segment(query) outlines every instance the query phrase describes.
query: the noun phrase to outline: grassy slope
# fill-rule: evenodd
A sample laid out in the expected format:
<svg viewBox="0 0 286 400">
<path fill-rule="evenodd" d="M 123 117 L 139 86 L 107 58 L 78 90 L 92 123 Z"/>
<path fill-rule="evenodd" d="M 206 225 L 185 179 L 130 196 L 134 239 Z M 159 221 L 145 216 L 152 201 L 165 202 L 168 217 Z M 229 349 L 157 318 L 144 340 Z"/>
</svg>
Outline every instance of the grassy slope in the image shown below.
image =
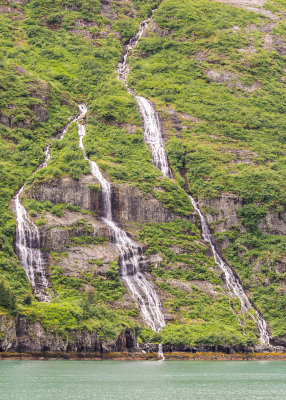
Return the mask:
<svg viewBox="0 0 286 400">
<path fill-rule="evenodd" d="M 1 211 L 0 260 L 1 276 L 7 291 L 1 293 L 1 304 L 15 313 L 20 312 L 30 316 L 31 320 L 37 319 L 42 320 L 47 329 L 51 328 L 67 332 L 73 328 L 93 328 L 98 325 L 102 338 L 107 335 L 115 337 L 120 332 L 122 325 L 133 324 L 125 315 L 121 316 L 120 312 L 109 311 L 102 300 L 91 298 L 86 292 L 77 290 L 84 283 L 59 279 L 59 271 L 52 273 L 53 285 L 59 296 L 52 305 L 39 304 L 31 300 L 31 289 L 23 269 L 19 264 L 12 245 L 15 234 L 15 221 L 8 205 L 15 191 L 26 181 L 31 182 L 31 175 L 43 159 L 43 148 L 50 138 L 61 131 L 69 118 L 77 114 L 76 102 L 83 101 L 90 104 L 102 90 L 106 90 L 105 85 L 109 85 L 111 96 L 121 89 L 116 80 L 114 72 L 122 52 L 122 46 L 115 29 L 122 33 L 123 40 L 127 40 L 137 29 L 139 21 L 146 17 L 156 2 L 150 1 L 143 4 L 136 2 L 135 19 L 131 11 L 131 3 L 123 2 L 115 4 L 109 12 L 114 19 L 100 15 L 100 1 L 91 1 L 82 2 L 66 1 L 64 8 L 61 1 L 31 1 L 26 6 L 16 5 L 11 7 L 11 2 L 1 1 L 1 7 L 9 11 L 14 7 L 14 12 L 1 12 L 1 46 L 3 50 L 1 57 L 1 140 L 0 144 L 1 158 Z M 78 148 L 76 131 L 74 127 L 70 129 L 68 139 L 61 144 L 56 142 L 52 152 L 58 159 L 53 158 L 44 178 L 39 171 L 37 179 L 47 179 L 68 174 L 75 178 L 89 171 Z M 123 291 L 121 283 L 110 273 L 111 286 L 101 284 L 102 297 L 106 293 L 113 297 L 117 285 L 119 294 Z M 40 104 L 48 115 L 39 121 L 34 110 L 34 104 Z M 47 93 L 45 98 L 41 98 L 43 92 Z M 98 282 L 93 282 L 94 286 L 100 286 Z M 16 308 L 13 296 L 16 296 Z M 131 15 L 126 17 L 127 10 Z"/>
<path fill-rule="evenodd" d="M 286 94 L 285 79 L 285 54 L 276 46 L 269 50 L 264 45 L 265 33 L 253 28 L 269 23 L 265 18 L 238 8 L 207 1 L 185 0 L 178 1 L 167 0 L 162 3 L 154 19 L 161 30 L 156 30 L 141 40 L 131 62 L 132 69 L 128 84 L 139 93 L 155 100 L 159 108 L 166 109 L 166 105 L 178 111 L 195 117 L 195 122 L 186 127 L 179 139 L 175 131 L 170 129 L 167 149 L 169 157 L 178 174 L 185 173 L 191 193 L 198 198 L 214 198 L 226 191 L 240 196 L 243 205 L 238 214 L 247 231 L 243 236 L 236 228 L 226 233 L 230 243 L 224 254 L 235 267 L 255 304 L 269 322 L 275 336 L 282 336 L 286 334 L 284 285 L 286 275 L 275 271 L 274 264 L 285 256 L 285 240 L 283 236 L 262 234 L 256 226 L 267 210 L 285 212 L 285 153 L 286 123 L 284 98 Z M 206 73 L 211 70 L 234 73 L 231 84 L 213 82 Z M 253 164 L 235 163 L 237 149 L 250 150 Z M 285 40 L 285 21 L 281 21 L 273 28 L 272 35 L 279 35 L 281 41 Z M 260 271 L 256 276 L 252 271 L 257 262 L 261 263 Z M 252 92 L 248 90 L 254 83 L 258 89 Z M 276 10 L 285 7 L 285 1 Z M 239 81 L 240 87 L 235 83 Z"/>
<path fill-rule="evenodd" d="M 186 195 L 180 187 L 182 180 L 178 177 L 177 184 L 161 178 L 159 172 L 153 167 L 149 152 L 143 141 L 140 117 L 133 99 L 117 79 L 114 70 L 123 50 L 116 34 L 106 31 L 109 20 L 99 14 L 99 1 L 76 2 L 80 5 L 77 11 L 61 8 L 60 2 L 32 1 L 24 9 L 26 18 L 11 22 L 10 17 L 3 15 L 3 44 L 6 52 L 3 58 L 3 85 L 6 84 L 1 109 L 2 114 L 12 112 L 6 106 L 7 100 L 16 107 L 15 118 L 21 114 L 24 121 L 31 112 L 31 104 L 36 101 L 28 90 L 32 77 L 40 88 L 44 80 L 49 88 L 48 121 L 40 123 L 31 115 L 31 125 L 24 128 L 17 121 L 7 128 L 3 127 L 1 150 L 5 166 L 1 189 L 4 194 L 2 208 L 4 212 L 1 274 L 10 290 L 2 302 L 12 309 L 16 309 L 10 297 L 11 292 L 16 295 L 17 309 L 34 320 L 41 320 L 45 327 L 66 334 L 73 328 L 92 329 L 96 327 L 103 339 L 115 337 L 125 324 L 135 326 L 131 317 L 136 315 L 136 310 L 126 312 L 113 309 L 112 302 L 122 297 L 123 289 L 118 277 L 116 264 L 110 266 L 109 280 L 105 281 L 88 276 L 78 280 L 64 277 L 56 264 L 63 255 L 54 254 L 55 265 L 50 270 L 54 289 L 58 296 L 49 304 L 31 303 L 31 292 L 24 273 L 14 254 L 12 246 L 15 224 L 11 213 L 5 214 L 12 195 L 23 181 L 33 182 L 32 172 L 43 158 L 41 150 L 47 141 L 64 126 L 68 118 L 76 113 L 75 101 L 84 101 L 89 109 L 86 144 L 87 153 L 108 173 L 112 182 L 127 182 L 153 194 L 180 216 L 188 216 L 192 208 Z M 241 328 L 229 308 L 228 297 L 220 287 L 221 279 L 213 268 L 213 263 L 206 256 L 205 246 L 198 244 L 199 230 L 191 223 L 178 220 L 172 224 L 155 224 L 138 227 L 140 239 L 148 245 L 148 252 L 159 252 L 163 259 L 160 268 L 153 266 L 152 273 L 161 289 L 166 307 L 175 320 L 167 326 L 159 337 L 149 330 L 137 327 L 141 340 L 161 340 L 165 343 L 189 344 L 208 343 L 214 344 L 233 343 L 250 343 L 255 341 L 254 328 L 251 319 L 247 317 L 247 337 L 243 338 Z M 161 98 L 163 104 L 170 102 L 179 109 L 175 101 L 180 92 L 184 112 L 196 113 L 186 108 L 194 101 L 189 95 L 195 91 L 185 90 L 185 82 L 200 86 L 201 80 L 195 65 L 189 59 L 184 67 L 177 39 L 152 38 L 141 41 L 146 59 L 135 61 L 131 83 L 148 96 Z M 63 143 L 55 142 L 49 167 L 35 174 L 35 181 L 68 175 L 77 178 L 83 173 L 88 173 L 87 165 L 78 149 L 75 125 L 69 131 Z M 123 2 L 113 5 L 118 14 L 111 27 L 121 32 L 124 41 L 135 32 L 140 19 L 144 18 L 155 3 L 151 1 L 147 4 L 136 1 L 137 19 L 122 14 L 133 13 L 129 5 Z M 209 151 L 217 151 L 209 146 L 208 121 L 197 128 L 196 145 L 201 166 L 205 167 L 204 156 L 210 159 Z M 187 133 L 182 145 L 174 137 L 168 144 L 169 155 L 174 166 L 182 160 L 180 149 L 189 148 L 191 132 Z M 83 38 L 75 29 L 75 21 L 83 19 L 94 24 L 87 29 L 95 35 L 94 39 Z M 57 214 L 60 210 L 48 204 L 43 205 L 31 204 L 31 210 L 44 216 L 44 208 Z M 206 293 L 195 285 L 196 280 L 213 283 L 215 294 Z M 244 24 L 261 18 L 234 11 L 233 22 L 242 17 Z M 184 57 L 188 59 L 194 40 L 182 44 Z M 203 112 L 210 113 L 211 107 L 206 106 L 213 92 L 212 88 L 204 104 L 196 104 Z M 126 123 L 135 125 L 135 134 L 129 135 L 126 130 Z M 211 152 L 212 168 L 220 164 L 217 155 Z M 204 35 L 199 21 L 197 27 L 202 46 Z M 152 88 L 146 88 L 143 79 L 145 72 Z M 189 158 L 188 167 L 191 181 L 193 161 Z M 92 294 L 85 292 L 86 283 L 94 288 Z M 186 282 L 188 289 L 178 288 L 178 282 Z M 163 61 L 169 55 L 172 62 L 177 58 L 177 63 L 171 64 Z M 22 66 L 28 73 L 19 73 L 15 66 Z M 233 306 L 239 314 L 239 305 L 233 300 Z M 162 6 L 156 18 L 160 17 L 167 0 Z M 223 97 L 227 94 L 224 88 L 218 95 Z M 187 16 L 183 11 L 181 26 Z M 173 247 L 174 243 L 180 250 L 179 255 Z M 185 29 L 191 29 L 191 23 L 185 24 Z M 73 2 L 66 1 L 67 8 Z M 204 188 L 198 179 L 198 187 Z M 7 154 L 7 148 L 14 151 Z M 149 54 L 148 45 L 153 49 Z M 184 5 L 182 0 L 177 7 Z"/>
</svg>

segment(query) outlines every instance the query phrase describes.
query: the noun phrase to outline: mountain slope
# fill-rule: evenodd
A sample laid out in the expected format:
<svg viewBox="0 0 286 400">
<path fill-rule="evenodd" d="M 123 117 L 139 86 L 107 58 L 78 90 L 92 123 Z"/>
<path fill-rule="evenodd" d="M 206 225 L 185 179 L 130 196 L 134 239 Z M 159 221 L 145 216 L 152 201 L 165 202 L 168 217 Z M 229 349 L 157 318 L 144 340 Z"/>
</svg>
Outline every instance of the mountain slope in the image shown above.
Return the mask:
<svg viewBox="0 0 286 400">
<path fill-rule="evenodd" d="M 269 322 L 275 336 L 285 336 L 285 239 L 285 180 L 284 159 L 285 105 L 283 100 L 285 91 L 285 40 L 283 12 L 283 1 L 274 7 L 267 3 L 262 10 L 273 10 L 274 14 L 264 16 L 264 12 L 250 12 L 240 8 L 240 2 L 231 2 L 238 8 L 218 3 L 187 1 L 177 2 L 165 1 L 156 14 L 148 36 L 142 40 L 133 56 L 131 73 L 129 84 L 144 95 L 158 100 L 169 136 L 167 147 L 169 158 L 178 175 L 185 178 L 190 192 L 196 196 L 214 232 L 225 256 L 235 268 L 253 301 Z"/>
<path fill-rule="evenodd" d="M 117 339 L 122 331 L 127 344 L 131 328 L 136 331 L 139 342 L 161 342 L 166 345 L 251 345 L 258 342 L 258 333 L 251 315 L 242 315 L 239 300 L 229 295 L 221 270 L 215 265 L 209 246 L 201 239 L 199 222 L 187 193 L 196 197 L 216 237 L 217 245 L 234 268 L 254 305 L 266 319 L 277 344 L 283 342 L 286 326 L 284 316 L 285 305 L 284 220 L 284 103 L 283 6 L 264 5 L 263 10 L 272 9 L 268 15 L 210 1 L 164 0 L 156 11 L 147 31 L 131 55 L 129 86 L 155 103 L 166 133 L 166 148 L 175 179 L 163 178 L 153 164 L 142 134 L 142 123 L 135 100 L 116 76 L 116 68 L 123 52 L 123 45 L 136 33 L 140 21 L 149 15 L 156 2 L 107 1 L 23 2 L 2 1 L 0 5 L 2 23 L 1 115 L 1 219 L 1 271 L 4 288 L 0 300 L 2 318 L 7 321 L 7 312 L 14 318 L 16 336 L 20 337 L 12 346 L 7 339 L 7 322 L 1 325 L 2 348 L 65 350 L 63 343 L 51 347 L 49 335 L 58 335 L 69 342 L 70 349 L 99 350 L 103 343 L 107 349 L 122 349 Z M 160 297 L 167 326 L 160 333 L 154 332 L 144 324 L 137 305 L 119 278 L 120 263 L 118 250 L 102 220 L 102 197 L 99 182 L 91 176 L 89 166 L 78 146 L 77 123 L 72 124 L 62 140 L 51 141 L 78 112 L 77 104 L 83 102 L 88 106 L 85 146 L 88 157 L 96 162 L 113 186 L 113 212 L 117 221 L 144 250 L 140 267 L 150 276 Z M 35 300 L 23 269 L 14 253 L 15 221 L 9 205 L 13 195 L 24 182 L 28 182 L 22 201 L 41 233 L 41 244 L 52 301 L 43 304 Z M 23 339 L 29 329 L 45 336 L 44 344 L 27 344 Z M 51 143 L 51 159 L 46 168 L 33 173 L 44 158 L 43 149 L 47 143 Z M 132 336 L 130 348 L 136 345 Z"/>
</svg>

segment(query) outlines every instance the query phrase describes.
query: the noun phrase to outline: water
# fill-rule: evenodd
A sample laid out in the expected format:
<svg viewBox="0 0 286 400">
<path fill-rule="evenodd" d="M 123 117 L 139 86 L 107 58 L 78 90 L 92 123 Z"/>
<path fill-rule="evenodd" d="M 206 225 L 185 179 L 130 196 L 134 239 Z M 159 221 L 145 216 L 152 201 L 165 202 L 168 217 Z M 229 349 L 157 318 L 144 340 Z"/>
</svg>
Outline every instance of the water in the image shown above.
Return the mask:
<svg viewBox="0 0 286 400">
<path fill-rule="evenodd" d="M 150 362 L 90 361 L 0 361 L 0 400 L 147 400 L 262 400 L 281 400 L 286 399 L 286 362 L 273 361 L 269 362 L 241 361 L 229 362 L 187 361 Z"/>
<path fill-rule="evenodd" d="M 163 348 L 161 342 L 158 347 L 158 357 L 162 358 L 161 359 L 161 361 L 164 361 L 165 359 L 163 351 Z"/>
<path fill-rule="evenodd" d="M 157 168 L 161 170 L 163 176 L 166 177 L 172 178 L 172 173 L 169 167 L 168 162 L 167 156 L 165 150 L 165 146 L 163 138 L 163 133 L 161 125 L 158 114 L 155 108 L 151 102 L 143 97 L 139 96 L 136 96 L 136 100 L 143 120 L 144 130 L 144 139 L 146 143 L 149 147 L 151 151 L 151 155 L 153 163 Z"/>
<path fill-rule="evenodd" d="M 131 50 L 135 47 L 142 36 L 147 27 L 150 20 L 150 18 L 148 18 L 140 23 L 138 31 L 136 35 L 129 40 L 129 42 L 124 48 L 122 59 L 117 68 L 118 75 L 118 79 L 122 80 L 126 85 L 126 83 L 129 73 L 129 67 L 127 61 L 128 56 L 130 51 Z"/>
<path fill-rule="evenodd" d="M 147 325 L 151 327 L 154 331 L 160 331 L 165 325 L 164 317 L 161 311 L 161 306 L 159 298 L 152 284 L 140 271 L 140 264 L 142 249 L 134 242 L 127 235 L 113 220 L 112 215 L 112 189 L 110 184 L 103 176 L 96 163 L 88 158 L 85 152 L 83 141 L 86 132 L 85 125 L 80 123 L 78 119 L 79 147 L 82 149 L 86 159 L 89 161 L 91 172 L 100 182 L 103 202 L 104 216 L 103 220 L 109 228 L 112 239 L 116 244 L 120 252 L 120 274 L 127 287 L 140 307 L 140 311 L 143 318 Z M 82 105 L 80 108 L 82 118 L 87 111 L 86 107 Z"/>
<path fill-rule="evenodd" d="M 40 244 L 40 233 L 38 228 L 31 220 L 21 201 L 21 195 L 23 192 L 25 187 L 25 183 L 17 193 L 14 199 L 14 206 L 17 225 L 16 230 L 15 247 L 17 255 L 26 272 L 28 279 L 32 286 L 34 295 L 39 301 L 47 302 L 51 298 L 48 292 L 49 283 L 45 271 L 45 264 Z M 49 144 L 44 150 L 45 160 L 36 170 L 46 168 L 51 158 L 50 149 Z M 80 115 L 71 120 L 57 138 L 62 139 L 71 124 L 81 118 L 84 111 L 80 107 Z"/>
<path fill-rule="evenodd" d="M 162 176 L 172 178 L 172 173 L 169 167 L 167 155 L 165 149 L 165 145 L 163 137 L 163 133 L 158 114 L 153 104 L 148 100 L 143 97 L 135 95 L 133 91 L 128 88 L 127 81 L 129 72 L 128 61 L 128 57 L 130 50 L 134 48 L 143 34 L 148 25 L 149 20 L 145 20 L 140 26 L 137 34 L 129 43 L 125 48 L 123 60 L 118 67 L 118 78 L 124 82 L 130 92 L 135 96 L 141 116 L 143 120 L 144 132 L 144 139 L 151 151 L 152 160 L 154 165 L 162 171 Z M 267 323 L 253 307 L 239 281 L 234 274 L 229 265 L 224 262 L 216 250 L 207 224 L 203 215 L 193 197 L 189 196 L 194 208 L 197 212 L 200 218 L 202 229 L 202 233 L 203 239 L 209 243 L 211 247 L 216 264 L 220 267 L 224 274 L 229 291 L 234 294 L 240 299 L 241 307 L 241 311 L 243 315 L 248 312 L 256 323 L 259 333 L 261 343 L 269 345 L 269 335 L 267 331 Z M 241 322 L 238 316 L 238 318 L 244 330 L 244 321 Z M 231 305 L 232 311 L 236 314 Z"/>
<path fill-rule="evenodd" d="M 169 167 L 167 157 L 164 148 L 165 146 L 163 136 L 163 131 L 157 111 L 151 101 L 141 96 L 135 95 L 134 91 L 128 87 L 127 80 L 130 70 L 128 63 L 128 56 L 130 52 L 137 44 L 146 29 L 151 18 L 142 21 L 140 25 L 137 33 L 134 37 L 130 39 L 129 43 L 124 47 L 124 51 L 122 59 L 117 68 L 118 75 L 118 79 L 124 83 L 128 90 L 135 98 L 142 118 L 144 130 L 144 139 L 151 151 L 151 155 L 153 163 L 158 169 L 160 169 L 164 177 L 172 178 L 172 173 Z"/>
<path fill-rule="evenodd" d="M 48 288 L 48 281 L 45 275 L 44 263 L 42 254 L 40 248 L 40 234 L 37 227 L 30 219 L 25 209 L 20 200 L 20 196 L 24 189 L 24 185 L 17 193 L 14 201 L 15 205 L 17 225 L 15 246 L 16 248 L 16 252 L 26 272 L 28 278 L 34 290 L 35 297 L 43 301 L 48 301 L 49 297 L 45 290 Z"/>
<path fill-rule="evenodd" d="M 243 314 L 246 312 L 250 313 L 251 316 L 257 325 L 260 336 L 260 342 L 262 343 L 269 344 L 269 335 L 267 331 L 267 325 L 265 320 L 261 318 L 261 317 L 251 304 L 245 292 L 238 279 L 236 278 L 228 264 L 220 257 L 215 248 L 207 223 L 196 202 L 192 196 L 189 196 L 193 206 L 199 215 L 201 223 L 202 233 L 203 239 L 209 243 L 211 247 L 213 254 L 215 262 L 221 269 L 224 273 L 226 283 L 230 291 L 231 291 L 240 299 L 241 305 L 241 310 Z M 256 313 L 253 316 L 253 310 Z"/>
</svg>

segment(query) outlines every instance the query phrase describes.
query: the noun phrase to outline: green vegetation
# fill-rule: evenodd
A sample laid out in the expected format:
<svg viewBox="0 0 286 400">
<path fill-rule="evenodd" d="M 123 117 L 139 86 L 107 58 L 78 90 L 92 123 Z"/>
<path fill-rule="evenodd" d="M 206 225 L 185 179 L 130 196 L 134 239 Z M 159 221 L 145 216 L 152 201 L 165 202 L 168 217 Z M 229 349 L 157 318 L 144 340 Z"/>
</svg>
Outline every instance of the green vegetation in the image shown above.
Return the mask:
<svg viewBox="0 0 286 400">
<path fill-rule="evenodd" d="M 281 217 L 285 211 L 286 199 L 285 139 L 286 135 L 285 105 L 282 100 L 286 95 L 284 78 L 285 54 L 279 43 L 285 42 L 285 20 L 271 26 L 266 18 L 258 14 L 207 0 L 164 0 L 154 16 L 157 30 L 149 30 L 147 37 L 141 39 L 130 61 L 132 67 L 128 85 L 142 95 L 154 99 L 168 130 L 167 152 L 178 182 L 184 186 L 184 177 L 188 183 L 189 190 L 195 197 L 212 199 L 220 197 L 222 193 L 237 195 L 241 204 L 237 214 L 247 233 L 242 235 L 238 227 L 216 236 L 222 241 L 227 239 L 228 247 L 223 253 L 239 274 L 253 302 L 269 322 L 274 336 L 284 336 L 286 327 L 285 316 L 285 249 L 284 236 L 262 234 L 259 225 L 267 213 L 277 213 Z M 176 109 L 182 128 L 179 134 L 172 125 L 167 109 Z M 285 2 L 280 2 L 278 6 L 270 9 L 274 12 L 285 10 Z M 273 42 L 267 46 L 266 31 L 272 35 Z"/>
<path fill-rule="evenodd" d="M 0 282 L 0 307 L 8 309 L 11 312 L 15 311 L 16 307 L 16 303 L 15 296 L 11 293 L 10 289 L 5 286 L 3 282 Z"/>
<path fill-rule="evenodd" d="M 56 216 L 61 217 L 63 216 L 63 211 L 64 209 L 75 212 L 87 213 L 89 212 L 85 210 L 81 210 L 80 207 L 69 204 L 59 204 L 61 203 L 53 204 L 53 203 L 49 201 L 41 202 L 34 199 L 30 199 L 24 198 L 23 201 L 26 210 L 28 210 L 31 217 L 35 217 L 40 214 L 44 216 L 43 211 L 47 211 Z"/>
<path fill-rule="evenodd" d="M 151 9 L 156 5 L 156 1 L 135 2 L 133 10 L 131 2 L 117 2 L 112 5 L 109 15 L 101 11 L 101 4 L 99 0 L 77 1 L 32 0 L 25 4 L 11 4 L 1 0 L 0 5 L 4 7 L 0 17 L 1 70 L 0 75 L 1 94 L 0 99 L 0 182 L 0 270 L 3 283 L 15 296 L 18 312 L 26 314 L 47 315 L 44 327 L 54 326 L 51 319 L 60 320 L 63 310 L 60 305 L 39 304 L 34 302 L 28 305 L 26 300 L 32 292 L 25 273 L 14 252 L 13 245 L 15 234 L 15 221 L 9 206 L 12 197 L 25 181 L 29 184 L 45 180 L 57 179 L 65 175 L 78 179 L 82 174 L 89 174 L 89 167 L 78 147 L 77 124 L 72 125 L 63 140 L 53 141 L 51 151 L 52 159 L 47 168 L 39 171 L 32 177 L 33 173 L 44 158 L 43 149 L 48 142 L 63 130 L 69 119 L 78 113 L 76 103 L 82 101 L 88 104 L 92 120 L 92 113 L 97 111 L 92 104 L 95 98 L 104 98 L 103 92 L 112 99 L 116 93 L 113 89 L 113 85 L 123 92 L 122 86 L 115 80 L 115 70 L 122 53 L 122 44 L 115 29 L 121 32 L 125 42 L 137 28 L 140 20 L 147 17 Z M 52 205 L 47 202 L 41 205 L 28 199 L 25 204 L 29 209 L 32 218 L 37 217 L 37 225 L 45 226 L 44 212 L 49 211 L 60 218 L 64 208 L 70 209 L 68 205 Z M 120 331 L 120 323 L 125 319 L 117 318 L 115 311 L 109 311 L 106 305 L 100 305 L 97 314 L 94 310 L 94 321 L 106 314 L 110 316 L 101 323 L 97 321 L 99 329 L 104 330 L 104 322 L 111 333 L 114 325 L 116 332 Z M 14 7 L 16 13 L 4 13 L 7 6 Z M 136 107 L 132 107 L 138 122 L 140 122 Z M 107 102 L 105 114 L 110 106 Z M 70 318 L 70 329 L 74 326 Z M 69 311 L 74 306 L 68 305 Z M 75 241 L 82 240 L 76 236 Z M 88 241 L 86 235 L 84 241 Z"/>
<path fill-rule="evenodd" d="M 213 345 L 221 344 L 238 345 L 244 345 L 258 342 L 255 333 L 256 328 L 250 315 L 245 316 L 245 326 L 246 336 L 243 336 L 242 326 L 238 324 L 238 320 L 243 321 L 244 319 L 240 312 L 240 301 L 236 298 L 228 298 L 227 291 L 221 288 L 222 280 L 214 268 L 214 262 L 206 256 L 207 247 L 200 241 L 200 232 L 194 224 L 185 220 L 176 220 L 169 223 L 157 224 L 145 224 L 140 232 L 140 240 L 148 245 L 146 253 L 159 254 L 163 259 L 158 266 L 152 265 L 152 273 L 160 289 L 166 293 L 167 297 L 164 306 L 174 317 L 174 322 L 167 325 L 159 335 L 149 330 L 139 330 L 138 334 L 142 341 L 161 341 L 165 344 L 188 345 L 208 344 Z M 231 304 L 235 314 L 230 310 L 229 300 Z"/>
<path fill-rule="evenodd" d="M 267 19 L 261 15 L 208 0 L 132 0 L 115 1 L 104 8 L 99 0 L 33 0 L 20 5 L 0 0 L 0 6 L 14 8 L 14 13 L 1 12 L 0 19 L 0 189 L 0 308 L 12 314 L 26 315 L 30 321 L 40 321 L 45 328 L 66 336 L 74 329 L 97 330 L 101 340 L 115 339 L 126 326 L 136 328 L 140 340 L 182 345 L 212 344 L 249 345 L 257 342 L 257 331 L 249 314 L 245 320 L 245 337 L 238 320 L 243 321 L 238 300 L 234 298 L 229 299 L 220 274 L 217 270 L 197 226 L 189 220 L 193 209 L 185 188 L 197 198 L 211 200 L 220 197 L 222 193 L 236 196 L 241 207 L 237 210 L 239 226 L 218 230 L 217 239 L 223 245 L 225 258 L 234 266 L 251 300 L 269 323 L 275 337 L 286 336 L 285 306 L 285 241 L 283 236 L 261 228 L 267 215 L 275 213 L 283 219 L 286 210 L 285 149 L 286 128 L 285 105 L 285 52 L 282 44 L 286 40 L 285 21 L 270 27 Z M 62 140 L 55 138 L 78 112 L 77 105 L 80 101 L 87 105 L 85 148 L 89 158 L 96 161 L 113 185 L 124 183 L 134 186 L 157 199 L 180 218 L 169 223 L 133 224 L 129 231 L 146 246 L 145 255 L 159 254 L 161 261 L 150 266 L 151 275 L 158 286 L 165 308 L 174 318 L 158 335 L 138 322 L 138 309 L 132 304 L 126 308 L 123 296 L 126 292 L 119 278 L 118 264 L 114 260 L 107 267 L 97 255 L 87 260 L 90 270 L 79 269 L 75 275 L 63 267 L 69 252 L 47 254 L 51 262 L 49 269 L 52 299 L 50 303 L 40 303 L 34 300 L 26 275 L 14 252 L 15 220 L 9 203 L 17 190 L 26 182 L 23 203 L 38 226 L 46 229 L 46 211 L 62 219 L 65 210 L 81 213 L 83 218 L 69 229 L 69 250 L 76 246 L 84 248 L 104 244 L 105 238 L 93 235 L 93 228 L 84 218 L 85 211 L 68 204 L 57 204 L 25 198 L 30 189 L 46 181 L 56 183 L 68 176 L 76 180 L 90 173 L 90 167 L 78 145 L 77 123 L 72 123 Z M 124 43 L 137 32 L 139 21 L 146 18 L 159 3 L 153 23 L 130 57 L 131 72 L 128 84 L 138 93 L 153 100 L 159 111 L 168 138 L 166 148 L 175 179 L 165 179 L 153 165 L 149 150 L 143 139 L 142 124 L 135 100 L 116 76 L 116 67 L 121 57 Z M 36 170 L 44 158 L 43 150 L 47 144 L 51 144 L 51 159 L 46 169 Z M 264 5 L 276 13 L 285 9 L 285 0 L 277 0 L 275 7 L 270 3 Z M 171 110 L 176 112 L 181 130 L 177 129 L 171 116 Z M 218 211 L 211 205 L 203 211 L 214 216 Z M 100 192 L 100 186 L 96 183 L 88 186 L 94 192 Z M 272 35 L 274 41 L 267 45 L 266 33 Z M 214 222 L 211 227 L 215 230 L 218 223 Z"/>
<path fill-rule="evenodd" d="M 50 266 L 51 272 L 50 277 L 53 289 L 57 294 L 50 303 L 41 303 L 34 301 L 28 306 L 20 306 L 20 313 L 28 317 L 31 322 L 37 321 L 41 322 L 48 331 L 52 330 L 60 334 L 68 337 L 71 330 L 79 329 L 90 330 L 98 329 L 99 338 L 103 340 L 116 339 L 121 331 L 123 326 L 134 326 L 134 322 L 129 318 L 129 310 L 110 307 L 113 301 L 121 299 L 124 292 L 122 284 L 119 278 L 117 263 L 112 263 L 105 277 L 86 274 L 79 278 L 67 276 L 61 267 L 57 266 Z M 84 288 L 87 284 L 89 288 L 88 292 Z"/>
</svg>

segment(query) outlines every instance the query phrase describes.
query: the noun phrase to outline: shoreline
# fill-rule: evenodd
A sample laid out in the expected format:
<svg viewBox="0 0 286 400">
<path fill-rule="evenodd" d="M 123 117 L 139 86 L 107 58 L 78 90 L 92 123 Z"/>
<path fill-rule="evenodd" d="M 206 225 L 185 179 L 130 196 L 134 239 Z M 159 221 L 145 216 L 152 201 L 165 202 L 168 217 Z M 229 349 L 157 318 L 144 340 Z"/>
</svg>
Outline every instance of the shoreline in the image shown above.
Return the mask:
<svg viewBox="0 0 286 400">
<path fill-rule="evenodd" d="M 2 352 L 0 355 L 0 360 L 58 360 L 81 361 L 158 361 L 161 359 L 157 353 L 134 353 L 130 352 L 98 353 L 59 353 L 45 352 L 17 353 Z M 273 353 L 269 352 L 261 353 L 230 353 L 232 354 L 217 352 L 202 352 L 190 353 L 176 352 L 170 353 L 166 352 L 164 355 L 166 361 L 180 361 L 178 360 L 187 361 L 286 361 L 286 353 Z"/>
</svg>

